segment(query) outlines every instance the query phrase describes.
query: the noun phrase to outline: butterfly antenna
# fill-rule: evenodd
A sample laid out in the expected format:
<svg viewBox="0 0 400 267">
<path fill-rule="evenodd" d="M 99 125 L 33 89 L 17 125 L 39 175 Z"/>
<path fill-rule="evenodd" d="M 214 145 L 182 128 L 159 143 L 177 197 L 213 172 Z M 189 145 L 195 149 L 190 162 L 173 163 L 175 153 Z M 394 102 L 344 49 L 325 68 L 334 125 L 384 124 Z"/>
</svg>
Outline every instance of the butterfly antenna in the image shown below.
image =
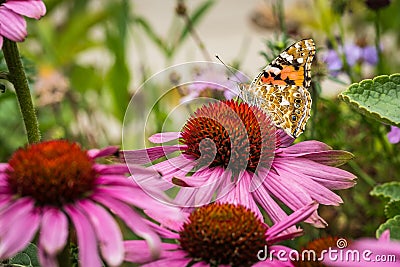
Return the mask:
<svg viewBox="0 0 400 267">
<path fill-rule="evenodd" d="M 215 55 L 216 58 L 228 69 L 230 73 L 232 73 L 235 78 L 236 76 L 236 78 L 238 81 L 238 83 L 243 83 L 236 73 L 232 71 L 232 69 L 225 64 L 220 58 L 218 55 Z"/>
</svg>

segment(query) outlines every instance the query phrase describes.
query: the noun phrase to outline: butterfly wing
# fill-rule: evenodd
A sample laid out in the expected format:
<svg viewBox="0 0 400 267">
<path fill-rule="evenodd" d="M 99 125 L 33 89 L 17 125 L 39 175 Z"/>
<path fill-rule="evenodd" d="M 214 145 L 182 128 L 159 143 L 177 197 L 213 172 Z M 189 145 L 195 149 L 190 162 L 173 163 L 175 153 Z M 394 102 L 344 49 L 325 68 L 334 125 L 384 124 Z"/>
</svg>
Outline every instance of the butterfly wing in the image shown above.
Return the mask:
<svg viewBox="0 0 400 267">
<path fill-rule="evenodd" d="M 312 39 L 304 39 L 292 45 L 282 52 L 279 56 L 263 69 L 261 73 L 257 76 L 249 86 L 242 85 L 240 89 L 241 93 L 241 98 L 247 103 L 258 106 L 268 113 L 276 126 L 282 129 L 288 134 L 296 138 L 304 131 L 306 123 L 310 116 L 311 104 L 312 100 L 310 94 L 307 89 L 310 85 L 311 79 L 311 66 L 313 58 L 315 54 L 315 45 Z"/>
<path fill-rule="evenodd" d="M 308 88 L 311 82 L 311 66 L 315 53 L 315 45 L 312 39 L 305 39 L 297 42 L 286 49 L 281 54 L 262 70 L 262 71 L 253 81 L 250 86 L 259 86 L 263 84 L 280 85 L 292 85 L 301 86 Z"/>
</svg>

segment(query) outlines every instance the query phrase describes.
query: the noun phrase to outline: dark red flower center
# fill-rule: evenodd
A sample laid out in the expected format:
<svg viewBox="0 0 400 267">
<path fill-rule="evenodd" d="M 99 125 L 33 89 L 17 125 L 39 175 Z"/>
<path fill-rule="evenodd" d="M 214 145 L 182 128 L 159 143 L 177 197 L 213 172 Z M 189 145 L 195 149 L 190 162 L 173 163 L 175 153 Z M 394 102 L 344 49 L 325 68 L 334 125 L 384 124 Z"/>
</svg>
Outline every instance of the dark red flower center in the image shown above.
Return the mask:
<svg viewBox="0 0 400 267">
<path fill-rule="evenodd" d="M 9 161 L 9 167 L 7 170 L 9 186 L 14 194 L 22 197 L 29 196 L 36 200 L 36 205 L 46 205 L 61 206 L 81 198 L 92 192 L 97 174 L 93 167 L 94 161 L 87 155 L 86 151 L 82 150 L 77 144 L 66 141 L 58 140 L 56 141 L 49 141 L 38 144 L 29 145 L 27 148 L 17 150 L 13 155 Z"/>
<path fill-rule="evenodd" d="M 347 240 L 343 239 L 340 240 L 338 237 L 333 237 L 329 236 L 314 240 L 308 243 L 299 253 L 299 259 L 291 262 L 297 267 L 322 267 L 327 266 L 318 260 L 321 259 L 321 254 L 323 250 L 328 251 L 330 248 L 338 250 L 337 244 L 342 245 L 338 242 L 347 242 Z"/>
<path fill-rule="evenodd" d="M 275 144 L 275 128 L 268 117 L 263 111 L 256 107 L 250 106 L 246 103 L 241 103 L 232 100 L 228 101 L 221 101 L 212 103 L 199 108 L 187 122 L 183 128 L 181 142 L 187 146 L 182 153 L 188 155 L 195 157 L 198 161 L 200 167 L 205 166 L 213 167 L 220 166 L 231 170 L 234 174 L 246 169 L 254 173 L 259 166 L 267 168 L 271 165 L 274 156 Z"/>
<path fill-rule="evenodd" d="M 189 215 L 188 222 L 184 224 L 180 234 L 179 242 L 181 246 L 193 259 L 207 262 L 212 266 L 226 265 L 233 266 L 250 266 L 258 261 L 257 256 L 258 251 L 265 248 L 266 243 L 266 239 L 265 235 L 267 228 L 262 222 L 252 211 L 241 205 L 214 203 L 200 208 Z"/>
</svg>

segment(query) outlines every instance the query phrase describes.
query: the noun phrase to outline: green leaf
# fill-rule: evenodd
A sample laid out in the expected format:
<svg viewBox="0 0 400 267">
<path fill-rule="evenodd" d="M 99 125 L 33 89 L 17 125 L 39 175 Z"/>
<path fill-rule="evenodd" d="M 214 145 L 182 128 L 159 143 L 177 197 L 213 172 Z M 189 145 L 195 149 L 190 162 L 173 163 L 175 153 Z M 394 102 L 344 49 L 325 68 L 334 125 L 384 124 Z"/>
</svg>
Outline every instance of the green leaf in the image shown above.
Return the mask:
<svg viewBox="0 0 400 267">
<path fill-rule="evenodd" d="M 391 202 L 392 201 L 395 201 L 400 200 L 400 182 L 391 182 L 376 186 L 375 186 L 371 192 L 370 191 L 370 195 L 380 197 L 389 198 Z"/>
<path fill-rule="evenodd" d="M 385 75 L 375 77 L 373 80 L 369 79 L 351 85 L 343 92 L 338 96 L 341 99 L 351 106 L 355 108 L 361 113 L 371 117 L 383 123 L 400 126 L 400 74 L 394 74 L 389 76 Z"/>
<path fill-rule="evenodd" d="M 215 3 L 215 1 L 213 0 L 208 0 L 199 5 L 193 12 L 190 16 L 190 25 L 186 24 L 181 34 L 179 39 L 180 41 L 180 43 L 185 39 L 190 31 L 190 27 L 195 28 L 195 27 L 206 13 Z"/>
<path fill-rule="evenodd" d="M 380 225 L 376 232 L 376 236 L 379 237 L 385 230 L 389 229 L 390 231 L 390 238 L 393 239 L 400 240 L 400 215 L 395 216 L 395 217 L 388 220 L 384 223 Z"/>
<path fill-rule="evenodd" d="M 40 267 L 40 265 L 37 257 L 37 253 L 38 249 L 37 248 L 34 244 L 30 243 L 25 249 L 12 258 L 9 259 L 9 264 L 12 266 L 19 266 Z"/>
<path fill-rule="evenodd" d="M 390 201 L 385 207 L 385 214 L 387 218 L 391 218 L 396 216 L 399 215 L 400 215 L 400 200 L 396 200 L 394 201 Z"/>
<path fill-rule="evenodd" d="M 137 16 L 136 15 L 133 19 L 133 23 L 134 22 L 141 26 L 149 38 L 165 53 L 169 52 L 168 51 L 168 48 L 163 39 L 154 31 L 152 27 L 147 21 L 147 20 L 141 17 Z"/>
</svg>

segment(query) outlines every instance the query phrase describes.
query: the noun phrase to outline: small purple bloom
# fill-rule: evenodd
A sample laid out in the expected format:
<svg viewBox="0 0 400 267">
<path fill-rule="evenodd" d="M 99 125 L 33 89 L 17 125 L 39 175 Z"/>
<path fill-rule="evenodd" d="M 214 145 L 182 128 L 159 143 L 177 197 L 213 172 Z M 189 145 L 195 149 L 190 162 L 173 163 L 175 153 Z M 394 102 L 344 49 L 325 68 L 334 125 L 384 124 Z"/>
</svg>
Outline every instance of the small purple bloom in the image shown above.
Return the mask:
<svg viewBox="0 0 400 267">
<path fill-rule="evenodd" d="M 400 142 L 400 128 L 393 126 L 391 126 L 391 130 L 387 135 L 389 142 L 395 144 Z"/>
<path fill-rule="evenodd" d="M 237 71 L 234 76 L 232 73 L 229 77 L 226 72 L 225 69 L 215 68 L 210 67 L 210 68 L 200 70 L 194 75 L 192 83 L 186 87 L 188 91 L 187 95 L 182 98 L 181 101 L 182 102 L 190 101 L 199 97 L 207 90 L 210 90 L 216 92 L 222 92 L 225 99 L 229 100 L 237 96 L 239 92 L 238 91 L 238 83 L 244 82 L 248 81 L 248 78 L 244 76 L 241 72 Z"/>
<path fill-rule="evenodd" d="M 375 65 L 378 61 L 378 54 L 376 48 L 373 46 L 360 46 L 356 44 L 346 44 L 344 47 L 340 46 L 337 51 L 333 49 L 329 49 L 324 55 L 323 53 L 322 59 L 327 65 L 329 71 L 332 76 L 337 76 L 342 69 L 343 65 L 340 55 L 344 53 L 347 63 L 351 67 L 355 65 L 360 62 L 361 63 L 366 63 L 370 65 Z"/>
<path fill-rule="evenodd" d="M 323 53 L 322 59 L 327 65 L 327 67 L 329 71 L 332 76 L 337 76 L 342 68 L 343 67 L 342 62 L 338 54 L 335 50 L 331 49 L 329 49 L 324 55 Z"/>
</svg>

